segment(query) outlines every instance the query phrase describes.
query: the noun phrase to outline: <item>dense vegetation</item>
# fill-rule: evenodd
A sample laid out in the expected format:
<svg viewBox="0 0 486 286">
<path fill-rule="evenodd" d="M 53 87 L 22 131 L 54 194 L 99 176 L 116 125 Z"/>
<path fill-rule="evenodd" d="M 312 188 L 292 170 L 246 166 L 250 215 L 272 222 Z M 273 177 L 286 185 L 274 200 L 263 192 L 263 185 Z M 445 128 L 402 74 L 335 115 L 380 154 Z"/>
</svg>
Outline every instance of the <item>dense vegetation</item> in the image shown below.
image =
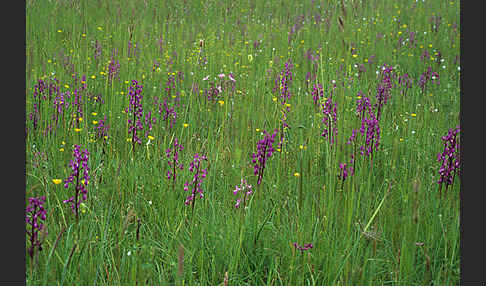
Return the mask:
<svg viewBox="0 0 486 286">
<path fill-rule="evenodd" d="M 365 285 L 458 285 L 460 276 L 460 163 L 459 88 L 460 66 L 459 1 L 116 1 L 26 1 L 26 278 L 29 285 Z"/>
</svg>

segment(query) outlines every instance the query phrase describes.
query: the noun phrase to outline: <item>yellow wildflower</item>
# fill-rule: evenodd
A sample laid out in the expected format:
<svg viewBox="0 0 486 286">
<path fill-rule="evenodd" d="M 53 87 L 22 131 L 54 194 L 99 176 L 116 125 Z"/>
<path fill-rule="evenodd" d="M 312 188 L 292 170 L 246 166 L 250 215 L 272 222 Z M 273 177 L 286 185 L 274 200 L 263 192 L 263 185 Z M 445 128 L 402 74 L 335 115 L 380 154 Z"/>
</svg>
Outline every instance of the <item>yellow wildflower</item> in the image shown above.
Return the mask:
<svg viewBox="0 0 486 286">
<path fill-rule="evenodd" d="M 80 209 L 82 213 L 86 213 L 86 212 L 88 208 L 86 204 L 84 203 L 80 203 Z"/>
<path fill-rule="evenodd" d="M 54 179 L 52 180 L 55 185 L 56 183 L 56 185 L 61 183 L 63 181 L 60 179 Z"/>
</svg>

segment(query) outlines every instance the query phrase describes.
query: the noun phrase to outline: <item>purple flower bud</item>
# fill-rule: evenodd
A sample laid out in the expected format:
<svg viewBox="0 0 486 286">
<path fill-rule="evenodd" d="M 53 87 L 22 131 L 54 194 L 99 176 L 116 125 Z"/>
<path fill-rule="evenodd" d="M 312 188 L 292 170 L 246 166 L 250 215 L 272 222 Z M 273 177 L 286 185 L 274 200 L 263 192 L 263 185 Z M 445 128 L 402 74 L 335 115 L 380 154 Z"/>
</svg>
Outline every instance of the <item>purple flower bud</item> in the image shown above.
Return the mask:
<svg viewBox="0 0 486 286">
<path fill-rule="evenodd" d="M 311 243 L 305 244 L 302 246 L 301 246 L 295 242 L 293 244 L 295 248 L 301 251 L 302 252 L 313 248 L 313 244 Z"/>
</svg>

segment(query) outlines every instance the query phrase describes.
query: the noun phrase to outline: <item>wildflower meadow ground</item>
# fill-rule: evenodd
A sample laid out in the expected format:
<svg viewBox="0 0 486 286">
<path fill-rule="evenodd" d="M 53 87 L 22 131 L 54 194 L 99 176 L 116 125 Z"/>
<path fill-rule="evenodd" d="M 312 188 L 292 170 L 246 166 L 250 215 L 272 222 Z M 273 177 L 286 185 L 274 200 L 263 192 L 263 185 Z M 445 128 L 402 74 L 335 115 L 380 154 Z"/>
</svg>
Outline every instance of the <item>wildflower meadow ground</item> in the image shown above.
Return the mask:
<svg viewBox="0 0 486 286">
<path fill-rule="evenodd" d="M 149 1 L 106 1 L 26 1 L 25 65 L 25 277 L 28 285 L 458 285 L 461 277 L 460 220 L 460 188 L 462 178 L 460 108 L 460 1 Z"/>
</svg>

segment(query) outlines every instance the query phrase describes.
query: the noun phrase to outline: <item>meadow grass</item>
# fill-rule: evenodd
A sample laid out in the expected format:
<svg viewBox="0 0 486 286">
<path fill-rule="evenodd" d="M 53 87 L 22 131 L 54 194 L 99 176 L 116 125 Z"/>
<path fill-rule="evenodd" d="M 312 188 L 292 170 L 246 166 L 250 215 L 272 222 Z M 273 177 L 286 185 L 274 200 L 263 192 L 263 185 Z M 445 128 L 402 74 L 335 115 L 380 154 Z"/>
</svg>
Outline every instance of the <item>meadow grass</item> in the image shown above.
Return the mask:
<svg viewBox="0 0 486 286">
<path fill-rule="evenodd" d="M 41 250 L 31 260 L 26 250 L 26 278 L 29 285 L 227 285 L 251 285 L 458 285 L 460 278 L 460 178 L 456 175 L 452 185 L 439 191 L 437 154 L 443 151 L 442 135 L 459 125 L 459 2 L 455 1 L 127 1 L 26 1 L 26 197 L 46 196 L 47 217 Z M 358 132 L 355 143 L 346 144 L 354 129 L 359 130 L 362 119 L 356 115 L 357 100 L 368 97 L 374 105 L 385 65 L 392 68 L 390 96 L 381 109 L 379 145 L 368 158 L 357 149 L 365 143 L 365 136 Z M 74 187 L 64 188 L 74 143 L 89 151 L 90 176 L 87 199 L 80 207 L 79 224 L 65 200 L 74 194 Z M 277 128 L 273 154 L 266 161 L 262 183 L 258 185 L 251 160 L 265 129 L 270 134 Z M 130 108 L 129 89 L 133 79 L 143 86 L 141 144 L 133 144 L 130 128 L 134 113 Z M 194 210 L 184 203 L 191 190 L 194 173 L 188 169 L 195 153 L 208 156 L 202 167 L 208 171 L 201 184 L 205 197 L 195 196 Z M 178 155 L 185 168 L 178 170 L 174 187 L 167 175 L 169 168 L 166 152 L 176 138 L 184 148 Z M 237 196 L 232 193 L 243 177 L 254 188 L 242 207 L 235 208 Z M 274 84 L 287 62 L 292 64 L 288 100 L 279 96 L 283 86 Z M 440 83 L 429 80 L 423 89 L 419 80 L 429 67 L 440 77 Z M 314 83 L 322 84 L 323 96 L 315 106 L 311 91 Z M 331 94 L 338 121 L 322 111 Z M 333 144 L 322 133 L 331 121 L 336 131 Z M 339 163 L 355 166 L 353 172 L 343 181 Z M 55 110 L 55 97 L 65 96 L 61 114 Z M 96 127 L 106 118 L 107 132 L 97 137 Z M 412 81 L 408 88 L 397 80 L 407 74 Z M 150 110 L 155 122 L 151 126 L 144 120 Z M 300 251 L 294 245 L 312 244 L 312 248 Z M 175 119 L 165 111 L 172 108 L 177 114 Z M 37 94 L 39 82 L 47 85 Z M 289 127 L 283 128 L 284 113 Z M 186 180 L 190 191 L 183 191 Z"/>
</svg>

